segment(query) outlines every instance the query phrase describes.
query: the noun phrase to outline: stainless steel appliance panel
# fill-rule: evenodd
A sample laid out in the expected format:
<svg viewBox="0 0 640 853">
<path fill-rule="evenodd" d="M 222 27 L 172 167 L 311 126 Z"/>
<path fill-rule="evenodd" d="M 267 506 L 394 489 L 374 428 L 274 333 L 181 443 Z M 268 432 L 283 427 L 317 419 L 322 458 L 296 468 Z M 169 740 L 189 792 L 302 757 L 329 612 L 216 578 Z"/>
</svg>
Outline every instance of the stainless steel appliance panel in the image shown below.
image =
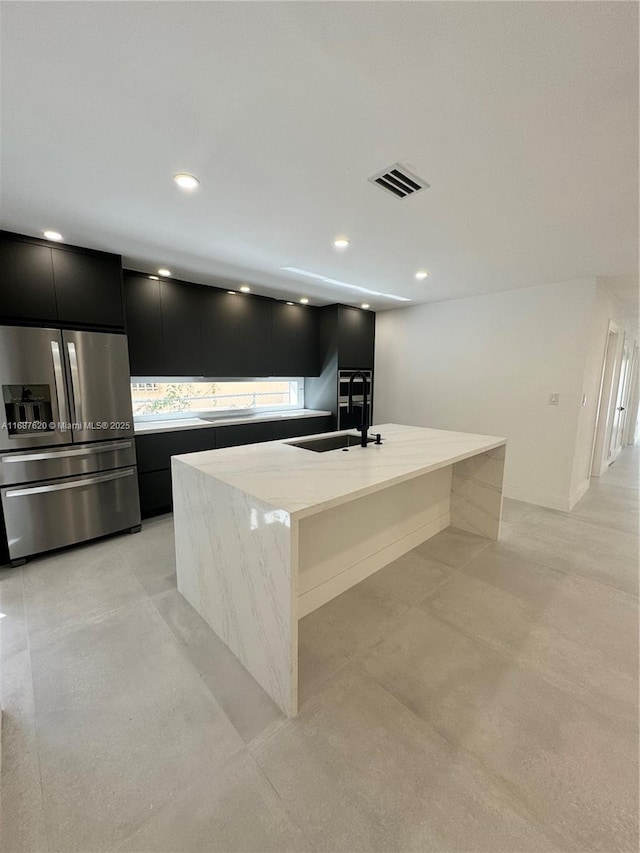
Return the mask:
<svg viewBox="0 0 640 853">
<path fill-rule="evenodd" d="M 5 519 L 10 559 L 14 560 L 138 526 L 140 519 L 136 469 L 128 468 L 77 478 L 42 482 L 21 486 L 11 486 L 0 490 Z"/>
<path fill-rule="evenodd" d="M 75 476 L 136 465 L 135 443 L 133 438 L 125 440 L 109 441 L 98 444 L 72 445 L 62 448 L 41 449 L 0 455 L 0 486 L 5 486 L 33 481 Z"/>
<path fill-rule="evenodd" d="M 70 443 L 73 438 L 68 424 L 69 420 L 64 368 L 64 356 L 61 333 L 55 329 L 0 326 L 0 390 L 2 394 L 2 410 L 0 414 L 0 450 L 18 450 L 25 448 Z"/>
<path fill-rule="evenodd" d="M 133 423 L 127 340 L 125 335 L 76 331 L 64 331 L 62 335 L 67 366 L 71 416 L 74 425 L 73 442 L 89 442 L 133 436 Z"/>
</svg>

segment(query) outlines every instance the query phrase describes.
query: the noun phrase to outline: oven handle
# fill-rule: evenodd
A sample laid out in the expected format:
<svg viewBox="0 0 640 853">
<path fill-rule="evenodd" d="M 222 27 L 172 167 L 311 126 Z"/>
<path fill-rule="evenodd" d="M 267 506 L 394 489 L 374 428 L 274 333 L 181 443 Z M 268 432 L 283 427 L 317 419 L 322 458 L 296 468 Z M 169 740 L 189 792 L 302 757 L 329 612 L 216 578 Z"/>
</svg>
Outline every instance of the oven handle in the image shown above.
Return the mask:
<svg viewBox="0 0 640 853">
<path fill-rule="evenodd" d="M 48 493 L 97 484 L 118 479 L 129 477 L 134 475 L 134 469 L 128 469 L 124 471 L 118 471 L 103 475 L 75 480 L 62 483 L 24 488 L 7 490 L 4 494 L 6 498 L 27 496 Z"/>
<path fill-rule="evenodd" d="M 59 459 L 70 457 L 90 455 L 107 452 L 121 450 L 129 449 L 133 446 L 131 441 L 119 441 L 89 448 L 76 448 L 64 451 L 58 450 L 46 452 L 18 455 L 9 455 L 0 457 L 2 464 Z"/>
<path fill-rule="evenodd" d="M 64 392 L 64 381 L 59 343 L 55 341 L 50 341 L 54 373 L 54 381 L 58 410 L 59 419 L 66 424 L 68 420 L 68 415 L 66 401 L 66 396 Z"/>
</svg>

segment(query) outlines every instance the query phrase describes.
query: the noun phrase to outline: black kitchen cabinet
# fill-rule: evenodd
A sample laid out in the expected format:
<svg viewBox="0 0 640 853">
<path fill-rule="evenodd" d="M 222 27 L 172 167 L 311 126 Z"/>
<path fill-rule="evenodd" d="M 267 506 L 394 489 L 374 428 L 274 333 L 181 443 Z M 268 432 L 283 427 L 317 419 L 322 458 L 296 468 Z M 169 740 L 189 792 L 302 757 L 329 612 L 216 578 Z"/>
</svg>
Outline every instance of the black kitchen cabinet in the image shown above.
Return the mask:
<svg viewBox="0 0 640 853">
<path fill-rule="evenodd" d="M 204 291 L 202 302 L 201 327 L 203 374 L 208 377 L 217 377 L 221 378 L 239 376 L 238 369 L 237 352 L 245 344 L 238 336 L 238 300 L 242 298 L 239 294 L 232 294 L 211 288 Z"/>
<path fill-rule="evenodd" d="M 203 376 L 203 358 L 201 336 L 201 318 L 204 294 L 204 288 L 172 281 L 160 282 L 162 326 L 164 357 L 163 376 Z"/>
<path fill-rule="evenodd" d="M 152 280 L 147 275 L 127 274 L 125 278 L 124 291 L 124 298 L 126 321 L 126 329 L 128 336 L 131 371 L 132 376 L 160 376 L 164 374 L 164 356 L 160 282 Z"/>
<path fill-rule="evenodd" d="M 216 446 L 219 448 L 231 447 L 246 444 L 251 444 L 274 440 L 277 436 L 277 422 L 259 422 L 216 427 Z"/>
<path fill-rule="evenodd" d="M 338 330 L 338 368 L 343 369 L 373 369 L 374 359 L 375 313 L 368 311 L 339 305 Z"/>
<path fill-rule="evenodd" d="M 269 299 L 238 294 L 237 299 L 237 341 L 235 349 L 235 361 L 236 371 L 233 375 L 240 377 L 259 377 L 276 375 L 273 370 L 272 357 L 272 333 L 271 329 L 273 301 Z"/>
<path fill-rule="evenodd" d="M 280 418 L 270 421 L 177 431 L 171 431 L 135 436 L 142 518 L 170 510 L 172 504 L 170 460 L 173 455 L 280 439 L 286 439 L 329 431 L 333 428 L 331 416 L 330 417 Z"/>
<path fill-rule="evenodd" d="M 142 519 L 164 512 L 169 512 L 172 507 L 172 497 L 171 474 L 170 468 L 164 470 L 142 473 L 138 472 L 138 479 L 141 513 Z"/>
<path fill-rule="evenodd" d="M 216 430 L 211 426 L 198 429 L 180 430 L 138 435 L 135 440 L 138 470 L 142 473 L 169 468 L 171 456 L 213 449 L 216 447 Z"/>
<path fill-rule="evenodd" d="M 53 271 L 59 322 L 65 324 L 116 327 L 121 329 L 124 325 L 122 295 L 121 260 L 119 256 L 103 253 L 92 254 L 59 248 L 52 248 Z"/>
<path fill-rule="evenodd" d="M 55 292 L 51 248 L 33 243 L 7 238 L 3 236 L 0 240 L 0 318 L 4 321 L 39 321 L 49 323 L 56 323 L 58 317 Z"/>
<path fill-rule="evenodd" d="M 305 404 L 311 408 L 329 410 L 342 429 L 345 422 L 345 413 L 341 410 L 342 416 L 339 420 L 339 370 L 374 370 L 375 313 L 368 311 L 341 305 L 332 305 L 319 309 L 320 319 L 320 343 L 319 348 L 322 367 L 318 378 L 310 377 L 305 384 Z M 349 429 L 353 419 L 346 421 Z"/>
<path fill-rule="evenodd" d="M 300 305 L 289 305 L 283 302 L 274 302 L 272 306 L 272 376 L 310 376 L 319 375 L 320 369 L 318 334 L 318 310 L 312 307 Z"/>
</svg>

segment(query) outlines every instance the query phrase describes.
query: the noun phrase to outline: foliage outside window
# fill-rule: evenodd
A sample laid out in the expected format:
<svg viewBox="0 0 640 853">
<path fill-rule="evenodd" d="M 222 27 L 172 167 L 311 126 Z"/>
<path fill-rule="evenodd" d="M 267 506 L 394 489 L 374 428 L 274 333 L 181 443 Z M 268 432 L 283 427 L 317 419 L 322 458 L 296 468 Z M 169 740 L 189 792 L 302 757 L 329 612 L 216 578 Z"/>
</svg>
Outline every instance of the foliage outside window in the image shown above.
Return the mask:
<svg viewBox="0 0 640 853">
<path fill-rule="evenodd" d="M 136 417 L 160 416 L 168 414 L 192 416 L 199 413 L 217 411 L 285 409 L 303 407 L 303 381 L 284 379 L 261 379 L 248 381 L 175 381 L 169 382 L 136 380 L 131 382 L 133 413 Z"/>
</svg>

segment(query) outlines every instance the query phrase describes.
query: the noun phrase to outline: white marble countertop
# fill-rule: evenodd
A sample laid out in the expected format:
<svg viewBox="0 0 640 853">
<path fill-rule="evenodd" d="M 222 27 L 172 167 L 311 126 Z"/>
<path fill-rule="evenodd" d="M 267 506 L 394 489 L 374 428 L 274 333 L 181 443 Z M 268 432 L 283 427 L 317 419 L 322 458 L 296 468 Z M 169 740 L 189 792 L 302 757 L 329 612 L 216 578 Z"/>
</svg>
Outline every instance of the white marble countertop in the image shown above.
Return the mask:
<svg viewBox="0 0 640 853">
<path fill-rule="evenodd" d="M 430 472 L 506 444 L 505 438 L 390 424 L 371 426 L 370 433 L 382 433 L 383 445 L 370 444 L 366 449 L 359 446 L 351 447 L 347 453 L 341 449 L 319 453 L 293 446 L 291 442 L 303 439 L 289 439 L 215 450 L 172 457 L 172 466 L 188 465 L 297 518 L 304 517 L 404 481 Z M 304 436 L 305 440 L 319 436 Z M 320 435 L 337 435 L 333 432 Z"/>
<path fill-rule="evenodd" d="M 171 419 L 152 421 L 144 421 L 134 422 L 134 431 L 135 435 L 151 434 L 169 431 L 177 431 L 205 428 L 222 427 L 228 425 L 267 422 L 303 418 L 329 416 L 332 412 L 319 410 L 303 409 L 271 412 L 236 417 L 232 416 L 222 416 L 211 420 L 197 417 L 191 418 Z"/>
</svg>

